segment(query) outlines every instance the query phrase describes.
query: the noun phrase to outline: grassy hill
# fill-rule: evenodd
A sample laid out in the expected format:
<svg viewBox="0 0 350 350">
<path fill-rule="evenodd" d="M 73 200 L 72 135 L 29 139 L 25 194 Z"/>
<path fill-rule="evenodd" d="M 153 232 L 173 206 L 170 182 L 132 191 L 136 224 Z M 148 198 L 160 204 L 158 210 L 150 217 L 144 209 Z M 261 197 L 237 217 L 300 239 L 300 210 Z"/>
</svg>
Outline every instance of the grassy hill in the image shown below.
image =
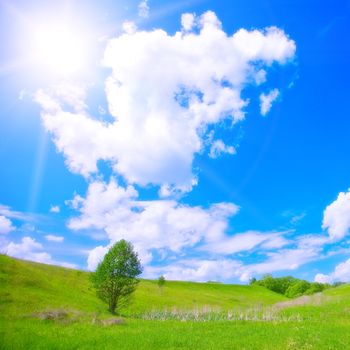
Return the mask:
<svg viewBox="0 0 350 350">
<path fill-rule="evenodd" d="M 0 255 L 0 288 L 2 308 L 5 304 L 7 312 L 20 313 L 40 311 L 44 308 L 67 308 L 87 312 L 97 312 L 106 313 L 106 306 L 97 298 L 89 280 L 89 273 L 60 267 L 19 260 Z M 269 305 L 287 299 L 282 296 L 259 286 L 228 285 L 217 283 L 199 283 L 167 281 L 161 291 L 156 281 L 141 280 L 130 306 L 122 312 L 128 315 L 136 315 L 149 310 L 174 308 L 185 309 L 193 309 L 203 307 L 210 307 L 225 310 L 235 307 L 245 307 L 257 304 Z"/>
<path fill-rule="evenodd" d="M 104 320 L 111 317 L 106 310 L 106 306 L 97 298 L 90 284 L 88 273 L 59 267 L 17 260 L 0 254 L 0 349 L 195 349 L 350 349 L 350 336 L 348 331 L 350 324 L 350 286 L 346 285 L 326 291 L 322 295 L 291 301 L 262 287 L 256 286 L 227 285 L 216 283 L 167 282 L 161 291 L 155 281 L 141 281 L 131 305 L 123 311 L 124 319 L 122 324 L 108 325 Z M 204 317 L 196 319 L 193 315 L 198 315 L 198 311 L 214 316 L 211 321 Z"/>
</svg>

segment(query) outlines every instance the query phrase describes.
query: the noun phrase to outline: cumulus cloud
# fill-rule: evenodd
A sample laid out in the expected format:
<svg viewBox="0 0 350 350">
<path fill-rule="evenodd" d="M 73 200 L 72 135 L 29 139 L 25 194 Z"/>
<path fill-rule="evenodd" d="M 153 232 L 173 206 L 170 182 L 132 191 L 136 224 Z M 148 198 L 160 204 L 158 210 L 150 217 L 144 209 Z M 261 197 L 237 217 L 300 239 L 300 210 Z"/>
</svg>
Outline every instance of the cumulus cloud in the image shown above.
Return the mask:
<svg viewBox="0 0 350 350">
<path fill-rule="evenodd" d="M 143 0 L 139 3 L 138 8 L 138 14 L 140 17 L 147 18 L 149 16 L 149 12 L 150 8 L 148 4 L 148 0 Z"/>
<path fill-rule="evenodd" d="M 277 89 L 273 89 L 267 94 L 262 93 L 260 96 L 260 109 L 261 115 L 265 116 L 270 110 L 274 101 L 278 98 L 279 94 L 279 90 Z"/>
<path fill-rule="evenodd" d="M 0 215 L 0 234 L 7 234 L 15 229 L 15 228 L 12 223 L 11 220 L 6 217 L 2 215 Z"/>
<path fill-rule="evenodd" d="M 182 204 L 174 200 L 163 200 L 145 201 L 139 200 L 137 191 L 131 186 L 124 188 L 120 186 L 112 179 L 108 184 L 100 181 L 96 181 L 90 184 L 85 198 L 73 199 L 78 204 L 79 216 L 71 219 L 68 224 L 71 230 L 94 229 L 104 230 L 112 243 L 122 238 L 131 241 L 139 253 L 144 263 L 152 259 L 152 250 L 163 249 L 170 252 L 179 253 L 185 248 L 193 247 L 202 242 L 212 242 L 222 238 L 228 226 L 228 219 L 238 212 L 239 207 L 232 203 L 216 203 L 207 208 Z M 103 250 L 99 248 L 98 253 Z"/>
<path fill-rule="evenodd" d="M 307 235 L 299 238 L 295 247 L 286 248 L 284 247 L 295 243 L 283 237 L 291 231 L 277 232 L 266 232 L 250 231 L 228 235 L 227 231 L 230 218 L 238 212 L 239 208 L 232 203 L 220 203 L 214 204 L 207 208 L 182 204 L 174 200 L 165 200 L 143 201 L 138 199 L 138 194 L 134 187 L 130 186 L 125 188 L 118 185 L 113 178 L 109 183 L 98 181 L 92 182 L 89 187 L 85 198 L 77 195 L 73 200 L 75 207 L 79 212 L 79 216 L 72 218 L 69 222 L 69 228 L 74 230 L 99 229 L 106 233 L 111 242 L 106 246 L 99 246 L 89 252 L 88 263 L 88 269 L 93 270 L 113 243 L 123 238 L 132 242 L 146 268 L 145 274 L 161 272 L 176 280 L 182 278 L 200 280 L 219 278 L 215 271 L 220 271 L 222 267 L 214 267 L 223 262 L 232 268 L 230 273 L 220 272 L 225 275 L 222 279 L 237 277 L 245 282 L 251 276 L 270 272 L 295 269 L 304 264 L 318 258 L 327 237 Z M 234 258 L 228 256 L 254 249 L 259 248 L 266 257 L 265 261 L 259 263 L 246 265 Z M 181 259 L 190 251 L 202 255 L 204 253 L 216 256 L 216 260 L 206 259 Z M 175 259 L 173 263 L 160 269 L 152 267 L 154 262 L 158 263 L 164 258 L 167 262 L 169 257 Z M 190 261 L 193 266 L 184 268 L 184 261 Z"/>
<path fill-rule="evenodd" d="M 333 281 L 331 276 L 330 275 L 326 275 L 321 273 L 318 274 L 317 273 L 314 279 L 315 282 L 326 284 L 327 283 L 332 283 Z"/>
<path fill-rule="evenodd" d="M 45 239 L 48 241 L 54 242 L 58 242 L 60 243 L 64 241 L 64 237 L 63 236 L 59 236 L 48 234 L 50 235 L 45 235 Z"/>
<path fill-rule="evenodd" d="M 281 30 L 275 27 L 250 31 L 242 29 L 230 36 L 225 33 L 215 13 L 209 11 L 199 17 L 189 14 L 182 16 L 182 30 L 172 35 L 160 29 L 141 31 L 134 28 L 109 41 L 104 58 L 104 63 L 112 72 L 106 83 L 105 89 L 110 113 L 114 120 L 108 123 L 95 119 L 88 114 L 84 99 L 84 92 L 77 88 L 69 87 L 69 93 L 63 88 L 37 92 L 36 100 L 42 107 L 42 117 L 44 126 L 51 134 L 58 150 L 64 154 L 68 168 L 87 177 L 98 172 L 97 162 L 101 160 L 108 161 L 114 172 L 123 176 L 128 183 L 144 186 L 150 184 L 188 191 L 198 182 L 192 168 L 195 155 L 203 151 L 209 126 L 227 121 L 233 124 L 245 119 L 245 107 L 250 102 L 242 98 L 241 91 L 250 84 L 256 85 L 266 79 L 265 71 L 273 63 L 284 64 L 294 57 L 296 47 L 294 42 Z M 224 152 L 234 154 L 232 146 L 224 146 L 218 141 L 213 146 L 212 156 Z"/>
<path fill-rule="evenodd" d="M 183 30 L 187 31 L 191 31 L 195 25 L 196 23 L 196 18 L 194 14 L 190 13 L 183 13 L 181 17 L 181 23 Z"/>
<path fill-rule="evenodd" d="M 350 225 L 350 188 L 347 192 L 340 192 L 337 199 L 327 207 L 324 212 L 323 219 L 322 228 L 327 229 L 329 234 L 332 239 L 337 240 L 341 239 L 349 233 Z"/>
<path fill-rule="evenodd" d="M 180 31 L 172 35 L 161 29 L 147 31 L 139 30 L 133 22 L 124 23 L 122 34 L 108 42 L 104 57 L 103 64 L 110 69 L 110 75 L 104 84 L 110 117 L 107 121 L 90 115 L 85 101 L 87 92 L 84 87 L 60 85 L 49 90 L 37 92 L 35 98 L 42 108 L 42 119 L 45 129 L 51 134 L 57 149 L 64 155 L 66 164 L 70 171 L 83 175 L 90 183 L 85 197 L 77 195 L 67 203 L 79 213 L 68 221 L 68 227 L 73 230 L 92 230 L 105 233 L 109 239 L 109 244 L 91 249 L 88 259 L 88 269 L 94 269 L 112 243 L 122 238 L 133 243 L 145 265 L 172 256 L 175 260 L 191 251 L 200 254 L 204 251 L 219 256 L 215 261 L 213 256 L 207 259 L 180 259 L 180 265 L 169 267 L 167 278 L 174 278 L 178 275 L 186 279 L 217 279 L 219 273 L 228 279 L 234 276 L 246 278 L 251 270 L 244 270 L 240 263 L 225 256 L 260 246 L 267 250 L 285 247 L 289 242 L 283 237 L 283 233 L 250 231 L 228 236 L 229 221 L 238 211 L 238 206 L 232 203 L 215 203 L 205 207 L 187 205 L 175 199 L 177 195 L 190 191 L 198 182 L 193 165 L 196 154 L 207 154 L 214 159 L 223 154 L 235 154 L 236 150 L 221 139 L 214 139 L 212 131 L 244 121 L 249 100 L 242 97 L 243 90 L 249 86 L 257 87 L 267 80 L 269 67 L 273 64 L 282 65 L 293 59 L 296 48 L 295 43 L 280 29 L 272 27 L 261 30 L 239 30 L 231 36 L 226 33 L 214 12 L 208 11 L 202 15 L 182 14 Z M 136 186 L 158 185 L 160 199 L 150 201 L 140 200 Z M 105 161 L 116 175 L 123 177 L 121 186 L 113 178 L 107 183 L 99 179 L 99 161 Z M 148 16 L 148 1 L 141 1 L 139 8 L 145 11 L 142 16 Z M 275 261 L 271 254 L 268 261 Z"/>
<path fill-rule="evenodd" d="M 91 250 L 89 252 L 87 263 L 87 269 L 90 271 L 94 271 L 97 267 L 100 261 L 102 261 L 103 258 L 108 251 L 109 247 L 98 246 Z"/>
<path fill-rule="evenodd" d="M 43 247 L 42 245 L 30 237 L 23 237 L 20 243 L 10 242 L 7 246 L 5 251 L 8 255 L 19 258 L 39 262 L 51 264 L 52 262 L 52 257 L 47 253 L 42 251 Z"/>
<path fill-rule="evenodd" d="M 336 266 L 334 271 L 328 275 L 324 274 L 317 274 L 315 277 L 315 281 L 321 283 L 332 283 L 337 281 L 346 282 L 350 282 L 350 259 L 349 259 L 344 262 Z"/>
</svg>

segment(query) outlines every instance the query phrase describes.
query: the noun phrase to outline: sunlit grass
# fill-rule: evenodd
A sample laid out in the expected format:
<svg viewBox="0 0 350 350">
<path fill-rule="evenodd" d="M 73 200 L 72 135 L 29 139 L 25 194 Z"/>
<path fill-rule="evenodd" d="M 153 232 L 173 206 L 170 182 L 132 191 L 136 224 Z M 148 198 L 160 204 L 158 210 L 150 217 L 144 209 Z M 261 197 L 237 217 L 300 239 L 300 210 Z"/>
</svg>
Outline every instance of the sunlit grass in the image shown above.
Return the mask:
<svg viewBox="0 0 350 350">
<path fill-rule="evenodd" d="M 46 265 L 31 263 L 0 256 L 0 349 L 184 349 L 299 349 L 350 349 L 350 286 L 347 285 L 328 290 L 321 295 L 311 296 L 301 302 L 297 300 L 290 302 L 284 297 L 260 287 L 226 285 L 215 283 L 202 284 L 183 282 L 167 282 L 161 291 L 155 281 L 142 281 L 130 307 L 122 311 L 122 322 L 104 322 L 112 317 L 106 310 L 106 306 L 97 298 L 90 284 L 88 273 Z"/>
</svg>

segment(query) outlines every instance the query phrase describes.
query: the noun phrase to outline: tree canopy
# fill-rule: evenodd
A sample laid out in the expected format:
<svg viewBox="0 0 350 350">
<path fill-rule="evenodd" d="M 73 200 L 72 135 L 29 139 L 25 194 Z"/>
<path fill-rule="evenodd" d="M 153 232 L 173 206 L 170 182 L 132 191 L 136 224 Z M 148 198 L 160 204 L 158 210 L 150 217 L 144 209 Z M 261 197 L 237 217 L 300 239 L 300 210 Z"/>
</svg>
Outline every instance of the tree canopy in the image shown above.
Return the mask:
<svg viewBox="0 0 350 350">
<path fill-rule="evenodd" d="M 142 268 L 136 252 L 134 252 L 132 244 L 124 240 L 120 240 L 113 245 L 98 266 L 96 270 L 92 275 L 92 282 L 97 291 L 97 295 L 105 302 L 108 304 L 110 312 L 114 314 L 119 311 L 119 309 L 127 304 L 139 281 L 137 278 L 142 272 Z"/>
</svg>

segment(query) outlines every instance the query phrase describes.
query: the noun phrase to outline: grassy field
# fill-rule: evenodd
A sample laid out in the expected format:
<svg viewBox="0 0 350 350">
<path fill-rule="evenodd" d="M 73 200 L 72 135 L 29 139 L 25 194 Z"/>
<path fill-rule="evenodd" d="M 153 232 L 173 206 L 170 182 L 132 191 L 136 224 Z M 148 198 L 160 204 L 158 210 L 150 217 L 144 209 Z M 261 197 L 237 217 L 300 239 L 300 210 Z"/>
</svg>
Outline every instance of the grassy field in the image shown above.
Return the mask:
<svg viewBox="0 0 350 350">
<path fill-rule="evenodd" d="M 284 297 L 258 286 L 227 285 L 214 283 L 167 282 L 161 291 L 155 281 L 141 281 L 131 305 L 122 312 L 124 321 L 120 324 L 108 324 L 109 315 L 104 304 L 97 299 L 90 285 L 88 273 L 46 265 L 17 260 L 0 255 L 0 349 L 180 349 L 350 349 L 350 286 L 346 285 L 328 290 L 321 295 L 290 301 Z"/>
</svg>

